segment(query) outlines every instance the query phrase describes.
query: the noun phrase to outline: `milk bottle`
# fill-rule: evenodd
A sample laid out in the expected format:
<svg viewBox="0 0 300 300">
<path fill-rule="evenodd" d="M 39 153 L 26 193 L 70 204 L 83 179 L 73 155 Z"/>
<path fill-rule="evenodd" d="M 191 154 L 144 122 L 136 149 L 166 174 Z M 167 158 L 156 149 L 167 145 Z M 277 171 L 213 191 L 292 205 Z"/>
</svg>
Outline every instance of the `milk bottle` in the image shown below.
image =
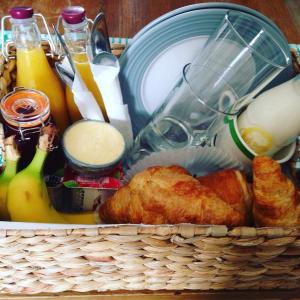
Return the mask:
<svg viewBox="0 0 300 300">
<path fill-rule="evenodd" d="M 293 141 L 300 133 L 300 75 L 290 80 L 259 95 L 255 100 L 251 102 L 243 113 L 239 116 L 237 121 L 239 130 L 242 137 L 249 147 L 259 155 L 267 155 L 271 156 L 279 150 Z"/>
</svg>

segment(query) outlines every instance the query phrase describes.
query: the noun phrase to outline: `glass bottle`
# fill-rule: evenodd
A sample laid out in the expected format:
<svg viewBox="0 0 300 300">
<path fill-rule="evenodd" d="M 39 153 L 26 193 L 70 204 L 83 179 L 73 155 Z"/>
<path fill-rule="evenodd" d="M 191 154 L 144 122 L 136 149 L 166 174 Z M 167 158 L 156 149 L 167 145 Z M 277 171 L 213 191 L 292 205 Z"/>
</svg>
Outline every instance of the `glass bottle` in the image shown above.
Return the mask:
<svg viewBox="0 0 300 300">
<path fill-rule="evenodd" d="M 105 120 L 108 121 L 108 119 L 104 103 L 101 94 L 95 81 L 89 64 L 87 53 L 87 45 L 90 37 L 89 22 L 85 15 L 85 9 L 79 6 L 70 6 L 63 9 L 61 15 L 64 32 L 64 38 L 69 50 L 76 68 L 80 74 L 87 87 L 95 98 L 101 110 Z M 66 87 L 66 96 L 69 114 L 72 122 L 74 122 L 82 118 L 74 101 L 72 92 L 69 87 Z"/>
<path fill-rule="evenodd" d="M 55 123 L 62 133 L 68 125 L 69 121 L 64 92 L 63 88 L 58 78 L 50 66 L 45 53 L 41 45 L 41 35 L 38 27 L 31 7 L 15 7 L 10 10 L 10 21 L 12 25 L 12 39 L 16 47 L 17 67 L 17 86 L 20 86 L 41 91 L 47 95 L 50 101 L 50 111 Z"/>
</svg>

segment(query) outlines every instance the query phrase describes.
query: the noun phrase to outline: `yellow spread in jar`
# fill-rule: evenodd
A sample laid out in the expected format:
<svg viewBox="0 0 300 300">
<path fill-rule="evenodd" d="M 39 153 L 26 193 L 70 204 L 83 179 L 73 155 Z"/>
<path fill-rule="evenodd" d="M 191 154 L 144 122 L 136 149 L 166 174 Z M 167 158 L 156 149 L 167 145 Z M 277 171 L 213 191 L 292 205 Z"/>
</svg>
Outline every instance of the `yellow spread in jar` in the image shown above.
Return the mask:
<svg viewBox="0 0 300 300">
<path fill-rule="evenodd" d="M 118 159 L 123 154 L 125 147 L 125 142 L 123 137 L 120 132 L 108 123 L 89 120 L 84 120 L 76 123 L 66 131 L 63 140 L 65 149 L 70 156 L 83 163 L 93 165 L 104 165 L 112 163 Z"/>
</svg>

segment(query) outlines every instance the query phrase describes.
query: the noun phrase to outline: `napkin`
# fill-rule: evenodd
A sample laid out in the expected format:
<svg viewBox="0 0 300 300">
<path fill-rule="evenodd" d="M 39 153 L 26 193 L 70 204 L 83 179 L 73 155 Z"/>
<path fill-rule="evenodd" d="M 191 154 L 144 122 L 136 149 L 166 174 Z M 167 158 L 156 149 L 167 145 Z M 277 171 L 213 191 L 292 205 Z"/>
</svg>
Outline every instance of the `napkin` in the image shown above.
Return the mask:
<svg viewBox="0 0 300 300">
<path fill-rule="evenodd" d="M 92 63 L 91 49 L 88 49 L 88 55 L 92 72 L 95 80 L 101 93 L 109 120 L 111 125 L 118 129 L 123 136 L 125 140 L 127 149 L 131 147 L 133 140 L 133 136 L 132 127 L 127 105 L 124 105 L 118 76 L 120 69 L 119 61 L 117 59 L 114 65 L 103 65 L 105 64 L 97 65 Z"/>
<path fill-rule="evenodd" d="M 75 103 L 80 113 L 84 119 L 104 121 L 104 118 L 102 112 L 97 103 L 96 99 L 86 86 L 78 70 L 77 71 L 75 65 L 75 76 L 74 81 L 72 87 L 72 91 Z M 66 58 L 61 62 L 64 68 L 72 73 L 71 66 Z"/>
</svg>

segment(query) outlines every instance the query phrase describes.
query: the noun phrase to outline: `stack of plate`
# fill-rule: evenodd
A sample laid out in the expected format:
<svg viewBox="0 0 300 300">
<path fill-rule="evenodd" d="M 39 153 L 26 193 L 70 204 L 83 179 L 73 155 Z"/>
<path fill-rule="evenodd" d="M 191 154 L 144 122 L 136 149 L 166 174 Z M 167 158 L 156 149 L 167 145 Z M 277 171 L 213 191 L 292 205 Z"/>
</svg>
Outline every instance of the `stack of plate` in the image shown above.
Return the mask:
<svg viewBox="0 0 300 300">
<path fill-rule="evenodd" d="M 216 30 L 222 21 L 224 16 L 228 10 L 236 10 L 253 15 L 265 26 L 286 52 L 289 53 L 289 46 L 285 38 L 279 29 L 270 19 L 258 12 L 246 7 L 229 3 L 202 3 L 183 7 L 168 13 L 156 19 L 143 28 L 140 32 L 136 34 L 120 58 L 120 81 L 124 100 L 128 105 L 135 136 L 149 121 L 152 113 L 160 106 L 178 78 L 180 78 L 184 65 L 191 62 L 194 57 L 199 53 L 210 35 Z M 272 86 L 286 80 L 291 77 L 291 72 L 289 67 L 288 70 L 284 71 Z"/>
</svg>

